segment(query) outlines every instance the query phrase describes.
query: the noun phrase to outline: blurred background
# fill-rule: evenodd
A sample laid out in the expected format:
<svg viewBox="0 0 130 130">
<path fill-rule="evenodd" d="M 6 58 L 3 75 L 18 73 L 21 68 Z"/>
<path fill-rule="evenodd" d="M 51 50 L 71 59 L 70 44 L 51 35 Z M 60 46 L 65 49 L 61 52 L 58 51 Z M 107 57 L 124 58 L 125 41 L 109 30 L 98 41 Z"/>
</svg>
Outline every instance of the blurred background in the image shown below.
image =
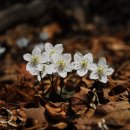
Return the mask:
<svg viewBox="0 0 130 130">
<path fill-rule="evenodd" d="M 126 61 L 130 58 L 129 50 L 130 50 L 129 44 L 130 40 L 130 10 L 129 12 L 130 4 L 130 0 L 110 0 L 108 1 L 100 0 L 53 0 L 8 0 L 0 1 L 0 62 L 8 65 L 12 64 L 16 64 L 23 63 L 23 59 L 22 56 L 27 52 L 31 52 L 35 46 L 39 46 L 44 49 L 44 42 L 50 42 L 53 44 L 63 43 L 65 48 L 65 52 L 70 52 L 73 54 L 77 51 L 84 52 L 82 53 L 92 52 L 97 60 L 100 56 L 105 56 L 110 64 L 116 63 L 120 64 Z"/>
</svg>

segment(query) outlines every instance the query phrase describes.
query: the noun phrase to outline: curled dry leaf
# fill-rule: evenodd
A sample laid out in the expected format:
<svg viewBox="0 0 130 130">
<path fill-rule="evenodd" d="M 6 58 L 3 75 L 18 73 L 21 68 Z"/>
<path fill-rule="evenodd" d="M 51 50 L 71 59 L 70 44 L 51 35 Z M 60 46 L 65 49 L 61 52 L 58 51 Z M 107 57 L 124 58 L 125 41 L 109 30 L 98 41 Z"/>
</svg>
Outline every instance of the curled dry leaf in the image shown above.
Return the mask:
<svg viewBox="0 0 130 130">
<path fill-rule="evenodd" d="M 56 104 L 46 104 L 45 106 L 47 113 L 51 119 L 55 120 L 56 121 L 61 121 L 59 122 L 63 121 L 66 121 L 67 117 L 67 104 L 66 103 L 62 103 L 58 104 L 54 103 Z"/>
</svg>

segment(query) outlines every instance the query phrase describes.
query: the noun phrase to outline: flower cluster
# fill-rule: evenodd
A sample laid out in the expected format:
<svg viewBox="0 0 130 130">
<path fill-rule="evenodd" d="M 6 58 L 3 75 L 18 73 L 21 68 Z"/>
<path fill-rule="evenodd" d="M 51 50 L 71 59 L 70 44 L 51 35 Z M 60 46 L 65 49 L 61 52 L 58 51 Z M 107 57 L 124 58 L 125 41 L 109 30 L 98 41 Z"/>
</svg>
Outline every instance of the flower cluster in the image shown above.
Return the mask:
<svg viewBox="0 0 130 130">
<path fill-rule="evenodd" d="M 90 74 L 89 77 L 91 79 L 99 80 L 101 82 L 106 83 L 108 79 L 107 80 L 107 76 L 111 75 L 114 71 L 114 69 L 109 67 L 108 66 L 105 58 L 103 57 L 100 58 L 97 64 L 93 63 L 93 57 L 92 53 L 90 53 L 83 55 L 81 53 L 77 52 L 75 53 L 73 62 L 71 62 L 72 58 L 71 54 L 67 53 L 63 54 L 63 46 L 62 44 L 58 44 L 54 46 L 50 43 L 46 43 L 45 46 L 45 51 L 43 52 L 42 53 L 41 48 L 37 47 L 34 48 L 31 55 L 28 53 L 23 55 L 23 58 L 28 62 L 26 66 L 26 70 L 30 72 L 33 75 L 37 75 L 37 77 L 39 81 L 48 74 L 53 74 L 57 73 L 63 78 L 67 77 L 67 73 L 73 71 L 71 70 L 76 70 L 78 75 L 82 77 L 89 73 Z"/>
</svg>

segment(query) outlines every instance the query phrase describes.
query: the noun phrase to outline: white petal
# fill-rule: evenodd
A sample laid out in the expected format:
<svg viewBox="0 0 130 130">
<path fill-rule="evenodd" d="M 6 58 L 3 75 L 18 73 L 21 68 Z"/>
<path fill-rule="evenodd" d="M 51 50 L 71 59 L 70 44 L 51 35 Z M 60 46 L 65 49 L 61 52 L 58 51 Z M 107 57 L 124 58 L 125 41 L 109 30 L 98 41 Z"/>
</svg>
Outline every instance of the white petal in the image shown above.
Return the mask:
<svg viewBox="0 0 130 130">
<path fill-rule="evenodd" d="M 93 61 L 93 57 L 92 53 L 87 53 L 89 54 L 85 54 L 84 57 L 85 59 L 92 63 Z"/>
<path fill-rule="evenodd" d="M 69 64 L 71 61 L 71 54 L 67 53 L 63 55 L 63 57 L 66 63 Z"/>
<path fill-rule="evenodd" d="M 46 75 L 47 74 L 45 70 L 43 73 L 42 71 L 42 77 L 43 79 Z"/>
<path fill-rule="evenodd" d="M 98 73 L 95 71 L 94 71 L 90 73 L 89 78 L 92 79 L 98 79 Z"/>
<path fill-rule="evenodd" d="M 28 71 L 33 69 L 33 66 L 29 61 L 26 66 L 26 70 Z"/>
<path fill-rule="evenodd" d="M 37 47 L 41 50 L 42 53 L 44 51 L 45 45 L 43 43 L 39 43 L 34 46 Z"/>
<path fill-rule="evenodd" d="M 98 66 L 100 66 L 105 67 L 106 65 L 106 61 L 105 57 L 101 57 L 98 62 Z"/>
<path fill-rule="evenodd" d="M 62 71 L 57 73 L 63 78 L 65 78 L 67 76 L 67 72 L 66 71 Z"/>
<path fill-rule="evenodd" d="M 51 55 L 53 56 L 51 57 L 53 62 L 56 63 L 60 60 L 62 59 L 62 55 L 54 54 L 55 55 Z"/>
<path fill-rule="evenodd" d="M 71 72 L 73 69 L 73 65 L 72 64 L 68 64 L 66 68 L 64 69 L 68 72 Z"/>
<path fill-rule="evenodd" d="M 38 64 L 38 71 L 42 71 L 44 66 L 43 64 Z"/>
<path fill-rule="evenodd" d="M 52 49 L 53 49 L 53 45 L 52 44 L 47 42 L 45 45 L 45 51 L 49 54 Z"/>
<path fill-rule="evenodd" d="M 106 83 L 107 81 L 108 80 L 106 75 L 102 75 L 101 80 L 100 78 L 100 82 Z"/>
<path fill-rule="evenodd" d="M 105 67 L 104 72 L 106 75 L 111 75 L 114 71 L 114 69 L 112 68 L 106 68 Z"/>
<path fill-rule="evenodd" d="M 97 65 L 93 63 L 91 63 L 88 65 L 88 69 L 94 71 L 98 70 L 97 69 Z"/>
<path fill-rule="evenodd" d="M 30 62 L 28 62 L 26 66 L 26 69 L 27 71 L 34 70 L 38 71 L 38 65 L 40 64 L 34 65 Z"/>
<path fill-rule="evenodd" d="M 58 44 L 54 46 L 55 51 L 59 54 L 62 54 L 63 50 L 63 44 Z"/>
<path fill-rule="evenodd" d="M 81 66 L 79 62 L 73 62 L 71 63 L 73 67 L 73 69 L 77 70 L 81 68 Z"/>
<path fill-rule="evenodd" d="M 28 53 L 23 55 L 24 60 L 29 61 L 31 61 L 31 54 Z"/>
<path fill-rule="evenodd" d="M 32 75 L 38 75 L 39 71 L 38 71 L 34 69 L 33 70 L 29 70 L 29 73 Z"/>
<path fill-rule="evenodd" d="M 77 52 L 76 52 L 74 56 L 74 61 L 79 62 L 83 60 L 83 55 L 81 53 Z"/>
<path fill-rule="evenodd" d="M 55 64 L 51 64 L 49 65 L 48 65 L 46 69 L 47 73 L 47 74 L 51 74 L 56 72 L 56 68 L 55 70 L 56 66 Z"/>
<path fill-rule="evenodd" d="M 40 55 L 41 54 L 41 50 L 37 47 L 35 47 L 32 52 L 32 55 Z"/>
<path fill-rule="evenodd" d="M 77 74 L 82 77 L 83 76 L 87 74 L 88 70 L 88 69 L 84 70 L 77 70 Z"/>
<path fill-rule="evenodd" d="M 39 58 L 40 58 L 40 62 L 39 60 L 40 63 L 45 63 L 49 61 L 50 59 L 47 53 L 42 53 L 44 54 L 41 54 Z"/>
</svg>

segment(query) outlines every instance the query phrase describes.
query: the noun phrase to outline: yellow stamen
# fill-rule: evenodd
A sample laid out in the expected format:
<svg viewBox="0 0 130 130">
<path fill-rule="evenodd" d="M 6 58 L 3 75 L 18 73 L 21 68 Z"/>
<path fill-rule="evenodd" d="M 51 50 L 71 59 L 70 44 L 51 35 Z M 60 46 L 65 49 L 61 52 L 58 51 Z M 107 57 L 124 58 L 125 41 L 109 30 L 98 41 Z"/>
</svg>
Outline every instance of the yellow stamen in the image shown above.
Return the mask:
<svg viewBox="0 0 130 130">
<path fill-rule="evenodd" d="M 50 54 L 48 55 L 52 56 L 55 52 L 56 54 L 55 50 L 51 50 Z"/>
<path fill-rule="evenodd" d="M 81 67 L 83 68 L 87 68 L 88 64 L 87 60 L 83 60 L 81 63 Z"/>
<path fill-rule="evenodd" d="M 39 57 L 37 56 L 32 56 L 32 57 L 31 61 L 33 65 L 35 65 L 39 63 Z"/>
<path fill-rule="evenodd" d="M 65 68 L 66 64 L 64 60 L 60 60 L 57 62 L 58 68 L 61 72 L 64 68 Z"/>
<path fill-rule="evenodd" d="M 99 66 L 97 70 L 99 76 L 100 78 L 103 74 L 103 67 Z"/>
</svg>

